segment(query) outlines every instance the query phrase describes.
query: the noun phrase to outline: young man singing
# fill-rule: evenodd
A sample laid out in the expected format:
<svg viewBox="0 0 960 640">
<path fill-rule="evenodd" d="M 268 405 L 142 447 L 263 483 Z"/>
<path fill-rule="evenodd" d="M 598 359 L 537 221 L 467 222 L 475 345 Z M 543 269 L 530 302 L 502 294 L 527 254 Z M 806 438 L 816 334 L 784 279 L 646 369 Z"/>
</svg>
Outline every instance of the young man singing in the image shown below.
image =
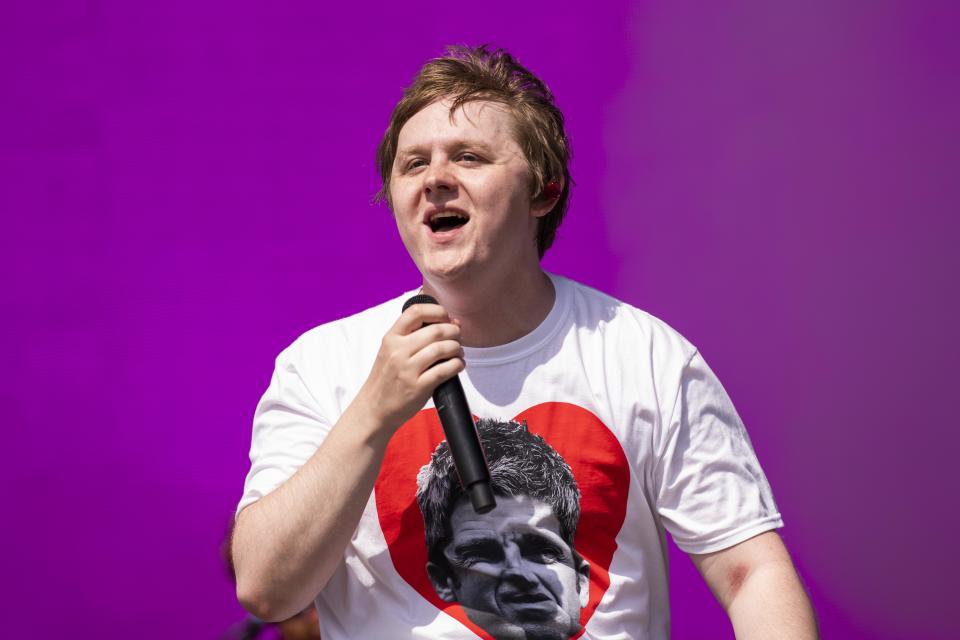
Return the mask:
<svg viewBox="0 0 960 640">
<path fill-rule="evenodd" d="M 286 619 L 315 599 L 325 638 L 507 638 L 568 637 L 657 639 L 670 637 L 665 531 L 689 554 L 731 619 L 738 638 L 816 638 L 812 608 L 777 532 L 782 520 L 745 431 L 725 391 L 695 348 L 664 323 L 623 302 L 541 269 L 540 261 L 565 213 L 571 183 L 563 118 L 546 86 L 507 53 L 459 47 L 425 65 L 397 105 L 377 154 L 384 198 L 390 205 L 402 242 L 422 275 L 421 289 L 440 303 L 401 307 L 410 293 L 304 334 L 278 357 L 274 376 L 255 414 L 250 470 L 238 511 L 234 544 L 239 599 L 253 614 L 268 620 Z M 580 514 L 572 550 L 552 509 L 516 488 L 534 468 L 510 468 L 515 480 L 493 486 L 502 504 L 484 518 L 465 509 L 457 487 L 438 509 L 458 525 L 441 536 L 445 558 L 427 556 L 416 478 L 442 440 L 430 397 L 437 384 L 458 374 L 474 416 L 525 426 L 554 451 L 573 478 Z"/>
</svg>

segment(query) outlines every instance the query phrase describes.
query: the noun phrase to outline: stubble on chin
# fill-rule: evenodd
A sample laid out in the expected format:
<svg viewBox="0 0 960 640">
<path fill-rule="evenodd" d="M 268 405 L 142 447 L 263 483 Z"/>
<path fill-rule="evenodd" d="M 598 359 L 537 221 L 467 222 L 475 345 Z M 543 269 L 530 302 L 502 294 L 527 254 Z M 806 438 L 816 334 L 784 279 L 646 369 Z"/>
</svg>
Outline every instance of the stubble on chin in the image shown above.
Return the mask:
<svg viewBox="0 0 960 640">
<path fill-rule="evenodd" d="M 462 607 L 470 621 L 488 633 L 496 640 L 566 640 L 580 631 L 581 627 L 578 621 L 570 623 L 572 628 L 565 633 L 548 625 L 532 623 L 524 627 L 508 620 L 497 614 L 466 607 Z"/>
<path fill-rule="evenodd" d="M 497 614 L 470 608 L 464 606 L 463 608 L 471 622 L 483 629 L 488 633 L 496 640 L 526 640 L 527 636 L 525 630 L 521 627 L 510 622 Z"/>
</svg>

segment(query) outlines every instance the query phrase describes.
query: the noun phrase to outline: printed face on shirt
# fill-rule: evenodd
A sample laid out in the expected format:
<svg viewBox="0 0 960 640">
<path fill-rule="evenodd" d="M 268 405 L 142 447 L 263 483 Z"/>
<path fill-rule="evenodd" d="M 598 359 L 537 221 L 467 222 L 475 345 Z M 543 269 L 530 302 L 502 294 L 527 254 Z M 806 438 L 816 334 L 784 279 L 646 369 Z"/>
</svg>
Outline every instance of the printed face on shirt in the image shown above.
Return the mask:
<svg viewBox="0 0 960 640">
<path fill-rule="evenodd" d="M 542 640 L 568 638 L 579 630 L 580 609 L 587 604 L 589 567 L 584 560 L 578 566 L 573 551 L 560 535 L 560 524 L 549 505 L 527 496 L 497 497 L 497 507 L 485 515 L 476 514 L 467 499 L 461 498 L 451 514 L 452 539 L 443 551 L 448 567 L 428 562 L 428 571 L 439 596 L 449 602 L 458 602 L 472 621 L 499 640 L 518 638 Z"/>
</svg>

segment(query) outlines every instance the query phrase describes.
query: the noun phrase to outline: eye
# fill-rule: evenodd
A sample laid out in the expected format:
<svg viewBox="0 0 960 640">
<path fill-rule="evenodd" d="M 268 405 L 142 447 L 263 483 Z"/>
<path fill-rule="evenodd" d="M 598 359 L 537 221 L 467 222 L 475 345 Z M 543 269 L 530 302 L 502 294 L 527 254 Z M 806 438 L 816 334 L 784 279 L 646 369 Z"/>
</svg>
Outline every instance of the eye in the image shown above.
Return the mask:
<svg viewBox="0 0 960 640">
<path fill-rule="evenodd" d="M 468 164 L 473 164 L 481 162 L 481 158 L 475 154 L 470 152 L 465 152 L 459 155 L 459 160 Z"/>
<path fill-rule="evenodd" d="M 493 540 L 478 540 L 457 547 L 455 553 L 456 557 L 462 565 L 467 566 L 478 563 L 497 563 L 503 561 L 504 555 L 502 546 L 497 542 Z"/>
<path fill-rule="evenodd" d="M 554 544 L 546 540 L 539 540 L 534 538 L 525 540 L 521 545 L 521 550 L 523 557 L 530 561 L 542 564 L 550 564 L 565 561 L 566 555 L 563 550 Z"/>
<path fill-rule="evenodd" d="M 529 560 L 543 564 L 551 564 L 556 562 L 562 558 L 561 554 L 554 549 L 541 549 L 535 553 L 529 554 L 526 556 Z"/>
<path fill-rule="evenodd" d="M 405 166 L 405 170 L 409 172 L 417 169 L 426 165 L 426 161 L 422 158 L 415 158 L 407 162 Z"/>
</svg>

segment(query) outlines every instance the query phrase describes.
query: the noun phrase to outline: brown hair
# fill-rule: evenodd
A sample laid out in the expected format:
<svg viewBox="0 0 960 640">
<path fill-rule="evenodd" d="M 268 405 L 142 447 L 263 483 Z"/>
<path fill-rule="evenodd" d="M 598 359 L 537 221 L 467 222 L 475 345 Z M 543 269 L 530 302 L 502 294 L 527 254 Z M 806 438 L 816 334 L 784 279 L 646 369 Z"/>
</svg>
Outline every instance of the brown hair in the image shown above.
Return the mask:
<svg viewBox="0 0 960 640">
<path fill-rule="evenodd" d="M 569 143 L 565 133 L 563 115 L 554 103 L 553 95 L 543 82 L 502 49 L 489 50 L 485 44 L 475 48 L 460 46 L 448 47 L 446 56 L 432 59 L 423 66 L 394 109 L 387 129 L 378 147 L 376 162 L 383 184 L 374 201 L 392 203 L 390 197 L 390 181 L 400 130 L 409 119 L 423 108 L 441 99 L 452 101 L 450 110 L 451 118 L 458 108 L 472 100 L 488 100 L 502 103 L 508 107 L 514 118 L 514 135 L 526 158 L 531 174 L 531 192 L 535 199 L 548 198 L 544 188 L 551 182 L 559 182 L 562 187 L 557 204 L 539 220 L 536 242 L 540 258 L 552 244 L 567 207 L 571 182 L 568 166 L 570 155 Z"/>
</svg>

